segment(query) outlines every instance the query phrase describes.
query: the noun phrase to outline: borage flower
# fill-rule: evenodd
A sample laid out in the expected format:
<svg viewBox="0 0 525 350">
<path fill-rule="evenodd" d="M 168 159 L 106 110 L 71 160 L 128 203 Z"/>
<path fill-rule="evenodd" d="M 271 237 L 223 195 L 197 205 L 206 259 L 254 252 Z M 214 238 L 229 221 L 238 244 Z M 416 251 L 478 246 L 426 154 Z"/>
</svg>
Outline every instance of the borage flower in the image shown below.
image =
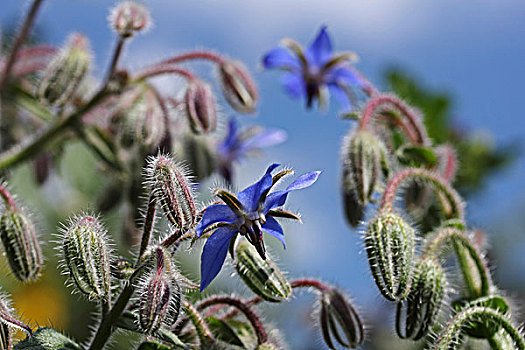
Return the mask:
<svg viewBox="0 0 525 350">
<path fill-rule="evenodd" d="M 241 128 L 238 122 L 235 118 L 231 118 L 228 125 L 228 131 L 223 141 L 220 142 L 217 147 L 217 152 L 219 159 L 219 171 L 222 177 L 230 184 L 232 180 L 232 172 L 233 164 L 241 161 L 248 156 L 249 153 L 255 153 L 264 148 L 282 143 L 287 139 L 287 135 L 285 131 L 280 129 L 272 129 L 256 126 Z"/>
<path fill-rule="evenodd" d="M 288 71 L 283 77 L 282 82 L 288 94 L 295 98 L 306 97 L 307 107 L 310 108 L 316 98 L 322 106 L 325 101 L 326 88 L 337 99 L 344 111 L 350 111 L 351 103 L 355 98 L 352 87 L 365 88 L 366 83 L 359 73 L 349 64 L 357 61 L 357 55 L 352 52 L 332 53 L 332 44 L 324 25 L 315 39 L 305 52 L 299 43 L 291 39 L 284 39 L 281 43 L 282 47 L 278 47 L 268 52 L 263 58 L 263 66 L 270 69 L 274 68 Z"/>
<path fill-rule="evenodd" d="M 271 164 L 260 180 L 237 194 L 237 196 L 221 189 L 215 190 L 215 195 L 221 199 L 225 204 L 215 204 L 208 207 L 205 211 L 196 229 L 196 233 L 198 237 L 208 232 L 215 230 L 205 243 L 201 257 L 201 291 L 203 291 L 216 276 L 219 272 L 224 262 L 229 246 L 233 244 L 238 234 L 244 236 L 256 249 L 262 258 L 266 260 L 265 248 L 262 233 L 264 232 L 280 240 L 285 248 L 284 230 L 274 217 L 279 217 L 300 220 L 297 215 L 281 208 L 285 203 L 289 192 L 311 186 L 318 178 L 320 171 L 310 172 L 300 176 L 284 190 L 270 192 L 273 186 L 286 175 L 294 173 L 290 170 L 283 170 L 272 176 L 272 171 L 280 164 Z"/>
</svg>

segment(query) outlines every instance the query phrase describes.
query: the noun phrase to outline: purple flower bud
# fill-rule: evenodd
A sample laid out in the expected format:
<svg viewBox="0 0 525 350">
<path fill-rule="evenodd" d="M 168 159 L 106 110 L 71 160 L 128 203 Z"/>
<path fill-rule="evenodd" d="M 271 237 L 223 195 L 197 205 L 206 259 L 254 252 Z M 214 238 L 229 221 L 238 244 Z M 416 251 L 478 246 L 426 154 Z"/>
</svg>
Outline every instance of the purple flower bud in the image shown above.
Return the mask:
<svg viewBox="0 0 525 350">
<path fill-rule="evenodd" d="M 229 60 L 224 60 L 220 66 L 219 74 L 222 88 L 225 97 L 229 104 L 237 111 L 241 113 L 253 113 L 258 100 L 258 92 L 255 84 L 252 78 L 244 66 L 240 62 Z"/>
<path fill-rule="evenodd" d="M 132 1 L 125 1 L 118 4 L 111 12 L 109 18 L 111 28 L 115 30 L 121 37 L 126 38 L 130 37 L 135 34 L 133 33 L 147 30 L 151 24 L 151 18 L 148 9 L 142 4 Z"/>
<path fill-rule="evenodd" d="M 206 134 L 215 131 L 217 123 L 216 107 L 215 105 L 214 96 L 211 88 L 207 83 L 199 81 L 192 81 L 188 87 L 185 96 L 186 111 L 191 129 L 197 134 Z"/>
<path fill-rule="evenodd" d="M 391 212 L 380 212 L 374 219 L 369 222 L 367 229 L 364 235 L 365 241 L 365 246 L 371 271 L 374 279 L 380 291 L 385 298 L 391 301 L 400 301 L 406 298 L 410 290 L 414 262 L 415 248 L 415 240 L 416 234 L 414 229 L 399 216 Z"/>
<path fill-rule="evenodd" d="M 169 157 L 165 155 L 157 155 L 159 156 L 149 158 L 146 170 L 146 175 L 152 191 L 161 205 L 169 221 L 174 225 L 181 229 L 188 229 L 194 226 L 196 222 L 196 212 L 192 189 L 190 186 L 190 181 L 186 175 L 186 171 L 183 166 L 177 164 Z"/>
<path fill-rule="evenodd" d="M 362 321 L 350 302 L 342 293 L 333 287 L 321 294 L 320 327 L 325 342 L 330 349 L 335 349 L 333 338 L 342 346 L 348 348 L 357 348 L 364 340 L 364 327 Z"/>
<path fill-rule="evenodd" d="M 87 38 L 80 34 L 76 33 L 70 36 L 67 44 L 55 58 L 47 68 L 38 88 L 37 94 L 40 99 L 53 106 L 61 106 L 67 103 L 73 95 L 84 78 L 88 71 L 90 63 L 90 57 Z"/>
<path fill-rule="evenodd" d="M 63 227 L 62 234 L 63 243 L 62 244 L 65 267 L 66 271 L 77 290 L 91 298 L 103 299 L 110 300 L 110 288 L 111 290 L 109 247 L 106 241 L 106 230 L 97 218 L 92 215 L 84 215 L 73 217 L 68 224 Z"/>
<path fill-rule="evenodd" d="M 12 272 L 17 279 L 23 282 L 28 282 L 37 279 L 42 268 L 43 262 L 42 253 L 34 227 L 28 215 L 22 210 L 17 207 L 7 205 L 6 209 L 0 218 L 0 238 L 3 244 L 6 256 Z"/>
</svg>

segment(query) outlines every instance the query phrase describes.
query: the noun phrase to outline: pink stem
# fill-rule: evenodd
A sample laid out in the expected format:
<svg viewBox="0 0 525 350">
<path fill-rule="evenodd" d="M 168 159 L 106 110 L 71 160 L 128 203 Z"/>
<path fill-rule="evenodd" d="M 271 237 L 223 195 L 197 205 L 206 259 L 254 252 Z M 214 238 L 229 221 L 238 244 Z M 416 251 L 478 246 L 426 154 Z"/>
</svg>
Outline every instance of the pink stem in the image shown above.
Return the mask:
<svg viewBox="0 0 525 350">
<path fill-rule="evenodd" d="M 174 56 L 168 59 L 167 59 L 160 62 L 155 66 L 177 63 L 188 60 L 199 59 L 210 60 L 220 64 L 224 63 L 224 59 L 219 54 L 209 51 L 196 51 L 190 51 L 183 54 Z"/>
<path fill-rule="evenodd" d="M 134 79 L 140 80 L 160 75 L 167 74 L 177 74 L 182 76 L 186 78 L 190 82 L 195 80 L 196 78 L 192 73 L 187 70 L 180 68 L 175 67 L 165 64 L 154 66 L 153 67 L 147 68 L 138 73 L 137 74 Z"/>
<path fill-rule="evenodd" d="M 15 202 L 13 197 L 4 185 L 0 183 L 0 195 L 8 206 L 11 208 L 15 209 L 18 208 L 18 207 Z"/>
</svg>

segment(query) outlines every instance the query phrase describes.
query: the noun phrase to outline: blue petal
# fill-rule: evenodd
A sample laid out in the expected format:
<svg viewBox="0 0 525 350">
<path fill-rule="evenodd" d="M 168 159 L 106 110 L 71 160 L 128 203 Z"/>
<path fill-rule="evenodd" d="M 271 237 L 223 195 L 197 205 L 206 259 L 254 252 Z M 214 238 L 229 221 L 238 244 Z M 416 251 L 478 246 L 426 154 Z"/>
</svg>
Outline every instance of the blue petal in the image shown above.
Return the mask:
<svg viewBox="0 0 525 350">
<path fill-rule="evenodd" d="M 277 47 L 266 54 L 263 58 L 263 64 L 265 68 L 275 68 L 297 70 L 301 70 L 301 63 L 298 58 L 287 49 L 282 47 Z"/>
<path fill-rule="evenodd" d="M 352 68 L 345 64 L 346 65 L 337 65 L 327 71 L 324 78 L 326 83 L 328 84 L 332 83 L 336 83 L 340 84 L 342 83 L 354 86 L 362 86 L 363 82 L 361 78 L 357 72 L 352 69 Z"/>
<path fill-rule="evenodd" d="M 263 231 L 272 236 L 278 239 L 282 242 L 284 249 L 286 249 L 285 239 L 282 227 L 281 226 L 278 222 L 277 220 L 270 216 L 266 216 L 266 223 L 262 225 L 262 227 Z"/>
<path fill-rule="evenodd" d="M 270 210 L 281 206 L 285 204 L 287 197 L 288 193 L 292 191 L 301 189 L 306 188 L 310 186 L 316 182 L 321 172 L 319 171 L 314 171 L 302 175 L 289 185 L 286 190 L 282 191 L 278 191 L 274 192 L 267 196 L 263 206 L 263 213 L 266 214 Z"/>
<path fill-rule="evenodd" d="M 328 84 L 328 88 L 330 92 L 331 95 L 334 96 L 340 105 L 342 110 L 348 111 L 351 110 L 351 104 L 348 96 L 344 90 L 337 84 Z"/>
<path fill-rule="evenodd" d="M 264 192 L 265 192 L 272 186 L 273 182 L 271 172 L 280 165 L 275 163 L 268 167 L 267 171 L 259 181 L 243 190 L 242 192 L 238 193 L 238 197 L 239 201 L 243 204 L 245 211 L 252 212 L 256 211 L 259 203 L 259 200 Z"/>
<path fill-rule="evenodd" d="M 306 188 L 314 184 L 317 180 L 321 172 L 322 171 L 313 171 L 315 172 L 310 172 L 302 175 L 289 185 L 286 190 L 289 191 L 297 190 L 301 189 Z"/>
<path fill-rule="evenodd" d="M 287 138 L 287 134 L 284 130 L 278 129 L 266 129 L 257 134 L 251 138 L 245 141 L 243 145 L 243 151 L 247 152 L 247 151 L 255 149 L 263 148 L 275 145 L 284 142 Z"/>
<path fill-rule="evenodd" d="M 326 31 L 326 26 L 323 26 L 320 30 L 316 38 L 313 42 L 308 49 L 306 53 L 307 58 L 311 64 L 315 66 L 320 67 L 326 63 L 330 58 L 332 54 L 332 47 L 330 39 Z"/>
<path fill-rule="evenodd" d="M 201 219 L 196 228 L 196 233 L 197 237 L 201 236 L 203 231 L 209 226 L 215 223 L 221 222 L 230 223 L 234 223 L 237 218 L 235 214 L 227 205 L 221 204 L 216 204 L 208 207 L 205 211 Z"/>
<path fill-rule="evenodd" d="M 285 73 L 281 78 L 281 82 L 284 86 L 285 90 L 290 96 L 294 98 L 298 98 L 305 95 L 305 84 L 303 79 L 300 74 L 292 73 Z"/>
<path fill-rule="evenodd" d="M 218 274 L 224 262 L 228 249 L 229 244 L 231 239 L 238 230 L 227 227 L 223 227 L 218 229 L 209 237 L 204 246 L 201 258 L 201 278 L 200 291 L 202 292 Z"/>
</svg>

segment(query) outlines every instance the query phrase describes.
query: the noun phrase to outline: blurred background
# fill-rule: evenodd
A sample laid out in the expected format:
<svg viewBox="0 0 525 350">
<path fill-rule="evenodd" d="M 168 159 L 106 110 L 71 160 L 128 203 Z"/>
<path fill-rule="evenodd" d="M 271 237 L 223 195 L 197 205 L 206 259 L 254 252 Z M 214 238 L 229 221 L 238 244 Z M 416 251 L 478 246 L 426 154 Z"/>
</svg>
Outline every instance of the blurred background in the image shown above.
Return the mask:
<svg viewBox="0 0 525 350">
<path fill-rule="evenodd" d="M 144 1 L 151 10 L 155 25 L 147 33 L 136 37 L 127 47 L 121 66 L 137 69 L 183 50 L 199 48 L 213 49 L 245 62 L 258 83 L 261 101 L 255 116 L 237 116 L 243 125 L 257 124 L 284 129 L 289 139 L 283 144 L 270 148 L 259 158 L 247 161 L 236 168 L 234 182 L 238 188 L 243 188 L 261 175 L 271 161 L 292 166 L 299 174 L 319 168 L 324 171 L 316 186 L 291 196 L 288 208 L 302 212 L 304 224 L 286 224 L 287 251 L 272 243 L 272 253 L 291 277 L 315 276 L 336 284 L 352 295 L 372 327 L 368 349 L 393 349 L 381 342 L 392 331 L 393 311 L 379 297 L 370 275 L 358 230 L 351 229 L 344 220 L 340 192 L 340 145 L 343 137 L 355 123 L 337 118 L 337 102 L 333 101 L 327 111 L 305 109 L 305 101 L 291 99 L 282 91 L 279 72 L 263 72 L 259 61 L 265 52 L 277 45 L 282 37 L 291 37 L 308 47 L 322 24 L 327 26 L 336 51 L 354 50 L 361 57 L 356 67 L 382 91 L 394 91 L 425 112 L 431 135 L 438 143 L 447 142 L 457 146 L 461 169 L 455 186 L 466 196 L 469 224 L 484 231 L 491 245 L 489 259 L 495 267 L 494 278 L 497 284 L 520 303 L 525 296 L 525 195 L 525 157 L 522 150 L 525 127 L 522 102 L 525 77 L 525 2 L 518 0 L 439 1 L 337 0 L 314 1 L 298 0 L 275 1 L 205 0 L 180 1 L 154 0 Z M 6 263 L 2 262 L 1 286 L 14 294 L 15 305 L 28 318 L 42 325 L 51 324 L 82 340 L 86 339 L 85 325 L 90 318 L 90 307 L 63 287 L 64 279 L 56 270 L 52 239 L 58 222 L 64 221 L 71 213 L 93 205 L 93 194 L 99 192 L 104 181 L 96 167 L 93 156 L 78 144 L 67 149 L 58 171 L 41 187 L 37 187 L 30 166 L 17 168 L 13 189 L 37 215 L 46 243 L 47 266 L 45 275 L 38 283 L 27 286 L 18 284 L 8 273 Z M 94 58 L 93 76 L 103 77 L 116 39 L 107 22 L 108 11 L 117 2 L 105 0 L 47 0 L 36 22 L 35 40 L 60 46 L 71 31 L 81 32 L 89 38 Z M 270 307 L 263 311 L 283 332 L 292 349 L 322 349 L 322 340 L 312 324 L 312 298 L 304 293 L 282 308 Z M 17 26 L 28 5 L 28 1 L 1 1 L 0 22 L 3 33 L 7 35 Z M 236 279 L 228 278 L 234 269 L 226 268 L 211 286 L 211 290 L 246 291 Z M 191 257 L 183 256 L 185 269 L 198 281 L 199 246 Z M 162 91 L 182 91 L 181 80 L 160 79 Z M 116 209 L 105 218 L 117 237 L 120 211 Z M 223 124 L 234 113 L 219 97 Z M 197 68 L 207 77 L 214 78 L 209 65 L 198 63 Z M 399 349 L 407 348 L 409 343 L 399 343 Z"/>
</svg>

